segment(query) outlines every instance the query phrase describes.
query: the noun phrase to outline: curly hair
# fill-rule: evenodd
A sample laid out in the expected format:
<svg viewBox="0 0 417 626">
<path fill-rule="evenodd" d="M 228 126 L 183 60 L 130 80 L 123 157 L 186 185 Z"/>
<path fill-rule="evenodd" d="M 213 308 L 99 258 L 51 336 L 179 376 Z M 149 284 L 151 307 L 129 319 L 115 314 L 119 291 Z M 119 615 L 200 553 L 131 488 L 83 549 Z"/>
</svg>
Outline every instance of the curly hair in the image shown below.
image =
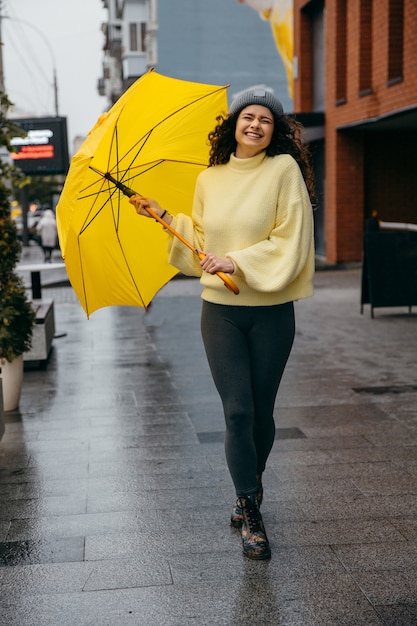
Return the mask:
<svg viewBox="0 0 417 626">
<path fill-rule="evenodd" d="M 289 154 L 296 160 L 302 173 L 311 201 L 315 201 L 314 178 L 310 150 L 301 140 L 302 124 L 292 117 L 285 115 L 279 116 L 274 115 L 274 129 L 270 143 L 266 149 L 266 156 L 275 156 L 281 154 Z M 208 138 L 211 146 L 209 156 L 209 167 L 227 163 L 232 153 L 236 152 L 237 142 L 235 136 L 236 123 L 239 113 L 226 116 L 220 115 L 216 118 L 218 123 L 214 129 L 209 133 Z"/>
</svg>

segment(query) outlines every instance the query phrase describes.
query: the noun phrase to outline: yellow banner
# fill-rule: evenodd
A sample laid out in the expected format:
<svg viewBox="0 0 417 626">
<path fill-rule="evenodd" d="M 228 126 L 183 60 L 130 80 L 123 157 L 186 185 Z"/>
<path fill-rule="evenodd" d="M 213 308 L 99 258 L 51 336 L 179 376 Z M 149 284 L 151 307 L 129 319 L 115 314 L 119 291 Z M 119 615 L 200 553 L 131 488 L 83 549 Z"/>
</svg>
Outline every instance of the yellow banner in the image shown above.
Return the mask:
<svg viewBox="0 0 417 626">
<path fill-rule="evenodd" d="M 293 4 L 292 0 L 239 0 L 240 3 L 248 5 L 258 12 L 261 18 L 270 22 L 271 27 L 275 43 L 284 65 L 287 75 L 288 91 L 291 98 L 293 98 Z"/>
</svg>

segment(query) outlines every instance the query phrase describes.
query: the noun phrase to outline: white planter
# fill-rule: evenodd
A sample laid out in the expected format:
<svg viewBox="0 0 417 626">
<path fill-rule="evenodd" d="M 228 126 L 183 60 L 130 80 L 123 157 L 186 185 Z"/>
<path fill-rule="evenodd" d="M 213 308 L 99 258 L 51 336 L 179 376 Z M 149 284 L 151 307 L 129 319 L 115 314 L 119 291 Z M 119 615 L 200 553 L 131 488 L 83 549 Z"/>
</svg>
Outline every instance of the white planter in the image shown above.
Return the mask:
<svg viewBox="0 0 417 626">
<path fill-rule="evenodd" d="M 3 403 L 3 407 L 5 412 L 14 410 L 18 408 L 22 389 L 23 379 L 23 370 L 24 366 L 23 361 L 23 354 L 14 359 L 11 363 L 4 359 L 0 359 L 0 363 L 1 371 L 0 375 L 2 379 Z"/>
</svg>

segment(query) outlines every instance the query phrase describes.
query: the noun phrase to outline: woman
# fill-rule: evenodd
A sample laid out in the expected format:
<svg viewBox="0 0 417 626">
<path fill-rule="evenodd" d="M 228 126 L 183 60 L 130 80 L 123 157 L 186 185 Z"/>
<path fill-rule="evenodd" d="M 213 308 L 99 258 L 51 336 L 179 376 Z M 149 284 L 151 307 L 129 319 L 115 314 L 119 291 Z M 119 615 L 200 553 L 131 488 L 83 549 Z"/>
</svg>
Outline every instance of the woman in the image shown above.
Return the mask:
<svg viewBox="0 0 417 626">
<path fill-rule="evenodd" d="M 243 554 L 250 559 L 269 559 L 271 554 L 260 510 L 263 495 L 262 475 L 276 435 L 273 412 L 277 392 L 292 345 L 295 332 L 293 301 L 313 295 L 314 256 L 312 208 L 309 196 L 313 194 L 312 174 L 307 149 L 300 141 L 300 125 L 293 119 L 284 115 L 281 103 L 268 89 L 255 88 L 243 92 L 232 102 L 228 117 L 219 116 L 216 128 L 209 135 L 211 146 L 209 165 L 197 178 L 192 217 L 182 214 L 171 216 L 152 199 L 135 196 L 130 200 L 139 215 L 149 216 L 147 208 L 151 208 L 206 255 L 201 261 L 176 238 L 170 239 L 169 262 L 186 274 L 200 276 L 203 285 L 201 327 L 203 340 L 212 375 L 223 404 L 226 425 L 225 448 L 227 462 L 236 491 L 237 501 L 232 510 L 231 525 L 241 528 Z M 229 291 L 214 273 L 218 271 L 231 274 L 240 291 L 238 297 Z"/>
<path fill-rule="evenodd" d="M 46 209 L 43 214 L 36 227 L 37 232 L 40 234 L 41 244 L 44 254 L 44 263 L 50 263 L 52 259 L 52 253 L 57 245 L 57 226 L 54 212 L 50 209 Z"/>
</svg>

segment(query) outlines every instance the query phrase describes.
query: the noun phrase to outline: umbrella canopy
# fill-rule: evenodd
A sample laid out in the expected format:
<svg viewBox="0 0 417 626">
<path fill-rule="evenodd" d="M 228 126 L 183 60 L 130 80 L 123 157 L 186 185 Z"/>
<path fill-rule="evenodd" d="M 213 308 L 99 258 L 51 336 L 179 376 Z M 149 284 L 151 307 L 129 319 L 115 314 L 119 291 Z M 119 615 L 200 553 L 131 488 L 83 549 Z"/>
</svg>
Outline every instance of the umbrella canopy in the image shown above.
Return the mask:
<svg viewBox="0 0 417 626">
<path fill-rule="evenodd" d="M 105 115 L 100 117 L 72 161 L 57 208 L 57 221 L 60 244 L 69 279 L 87 315 L 102 307 L 114 305 L 133 305 L 147 307 L 158 290 L 179 271 L 167 263 L 167 235 L 155 220 L 140 219 L 114 180 L 145 196 L 155 197 L 171 215 L 179 212 L 190 214 L 196 177 L 208 164 L 209 151 L 208 134 L 214 128 L 218 114 L 227 112 L 227 86 L 209 85 L 174 79 L 150 71 L 135 82 Z M 111 174 L 107 179 L 99 173 Z"/>
</svg>

